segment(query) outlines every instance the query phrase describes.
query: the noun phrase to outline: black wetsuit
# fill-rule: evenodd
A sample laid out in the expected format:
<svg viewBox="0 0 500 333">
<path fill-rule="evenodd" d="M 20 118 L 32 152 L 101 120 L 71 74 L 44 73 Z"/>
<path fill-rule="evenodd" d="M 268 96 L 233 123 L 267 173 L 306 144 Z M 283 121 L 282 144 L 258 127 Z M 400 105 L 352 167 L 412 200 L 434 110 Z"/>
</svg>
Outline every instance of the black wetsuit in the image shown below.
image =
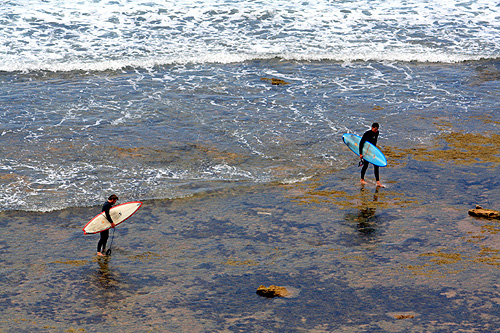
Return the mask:
<svg viewBox="0 0 500 333">
<path fill-rule="evenodd" d="M 101 252 L 101 253 L 105 250 L 107 241 L 109 236 L 109 229 L 105 230 L 100 233 L 101 236 L 97 246 L 97 252 Z M 114 223 L 113 222 L 109 213 L 109 211 L 112 206 L 112 204 L 108 201 L 106 201 L 102 207 L 102 211 L 105 212 L 106 217 L 110 223 Z"/>
<path fill-rule="evenodd" d="M 373 130 L 369 130 L 364 133 L 364 134 L 360 142 L 359 147 L 359 153 L 362 154 L 362 150 L 364 146 L 365 142 L 369 142 L 376 146 L 377 141 L 379 133 L 378 131 L 376 132 L 371 131 Z M 361 172 L 361 179 L 364 179 L 365 174 L 370 163 L 363 159 L 363 166 Z M 374 166 L 374 173 L 377 183 L 379 180 L 379 166 L 375 165 Z"/>
</svg>

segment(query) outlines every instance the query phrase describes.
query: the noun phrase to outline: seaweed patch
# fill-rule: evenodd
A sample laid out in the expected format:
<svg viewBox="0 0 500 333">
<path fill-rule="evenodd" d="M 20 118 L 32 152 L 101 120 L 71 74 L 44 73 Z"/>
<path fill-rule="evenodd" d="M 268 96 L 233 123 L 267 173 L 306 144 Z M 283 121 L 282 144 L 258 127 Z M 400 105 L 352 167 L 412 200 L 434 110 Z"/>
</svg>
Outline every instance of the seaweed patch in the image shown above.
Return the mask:
<svg viewBox="0 0 500 333">
<path fill-rule="evenodd" d="M 233 266 L 255 266 L 259 265 L 259 263 L 253 260 L 246 260 L 242 261 L 238 260 L 228 260 L 223 264 Z"/>
<path fill-rule="evenodd" d="M 500 150 L 500 134 L 494 134 L 486 135 L 471 133 L 461 133 L 454 132 L 450 133 L 443 133 L 437 137 L 435 146 L 430 148 L 419 148 L 406 150 L 415 160 L 435 162 L 439 164 L 453 163 L 459 165 L 490 164 L 494 166 L 500 165 L 500 157 L 498 153 Z"/>
<path fill-rule="evenodd" d="M 418 204 L 417 200 L 408 197 L 403 193 L 392 191 L 376 191 L 374 194 L 362 189 L 359 193 L 351 194 L 345 191 L 329 189 L 324 189 L 324 184 L 313 181 L 306 183 L 300 183 L 283 186 L 294 194 L 289 196 L 293 201 L 300 205 L 308 205 L 312 208 L 320 206 L 333 204 L 342 209 L 351 209 L 355 208 L 359 209 L 374 208 L 406 207 Z"/>
<path fill-rule="evenodd" d="M 88 263 L 90 261 L 86 260 L 64 260 L 66 261 L 61 260 L 57 260 L 57 261 L 50 262 L 52 263 L 65 264 L 77 267 L 80 266 L 82 266 Z"/>
</svg>

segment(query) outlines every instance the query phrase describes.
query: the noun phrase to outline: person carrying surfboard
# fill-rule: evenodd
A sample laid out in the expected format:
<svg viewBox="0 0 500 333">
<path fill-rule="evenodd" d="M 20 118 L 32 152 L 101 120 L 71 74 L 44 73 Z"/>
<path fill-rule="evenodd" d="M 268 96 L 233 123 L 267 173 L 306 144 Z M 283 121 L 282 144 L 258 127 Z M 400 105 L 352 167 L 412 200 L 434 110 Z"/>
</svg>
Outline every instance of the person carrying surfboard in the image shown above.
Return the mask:
<svg viewBox="0 0 500 333">
<path fill-rule="evenodd" d="M 113 205 L 118 201 L 118 197 L 114 194 L 112 194 L 104 204 L 102 208 L 102 212 L 104 212 L 107 219 L 111 224 L 111 227 L 114 228 L 115 226 L 109 212 Z M 97 246 L 97 255 L 100 256 L 104 256 L 106 245 L 109 235 L 109 229 L 108 229 L 101 232 L 100 235 L 101 236 Z"/>
<path fill-rule="evenodd" d="M 366 184 L 368 183 L 364 180 L 365 174 L 370 163 L 363 159 L 363 155 L 362 153 L 365 142 L 369 142 L 376 146 L 377 141 L 379 133 L 379 123 L 373 123 L 371 129 L 365 132 L 360 141 L 359 146 L 359 155 L 361 160 L 363 164 L 361 171 L 361 184 Z M 374 173 L 376 180 L 377 186 L 382 187 L 386 187 L 380 183 L 379 170 L 379 166 L 374 165 Z"/>
</svg>

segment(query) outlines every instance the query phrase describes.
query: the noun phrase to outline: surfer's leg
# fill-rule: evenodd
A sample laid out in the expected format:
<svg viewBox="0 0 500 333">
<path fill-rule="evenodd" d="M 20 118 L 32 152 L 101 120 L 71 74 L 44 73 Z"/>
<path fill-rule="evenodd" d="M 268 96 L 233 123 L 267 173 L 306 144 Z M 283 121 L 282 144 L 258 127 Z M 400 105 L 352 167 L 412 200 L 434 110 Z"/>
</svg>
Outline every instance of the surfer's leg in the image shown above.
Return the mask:
<svg viewBox="0 0 500 333">
<path fill-rule="evenodd" d="M 97 246 L 97 253 L 102 255 L 106 247 L 107 240 L 109 236 L 109 230 L 106 230 L 102 232 L 101 231 L 100 236 L 101 236 Z"/>
<path fill-rule="evenodd" d="M 365 175 L 368 167 L 370 163 L 365 160 L 363 160 L 363 166 L 361 170 L 361 183 L 365 184 L 366 182 L 364 180 Z"/>
<path fill-rule="evenodd" d="M 378 182 L 380 181 L 379 172 L 379 166 L 375 165 L 374 166 L 374 173 L 376 181 Z"/>
<path fill-rule="evenodd" d="M 378 187 L 386 187 L 380 183 L 379 170 L 379 166 L 375 166 L 374 164 L 374 172 L 376 180 L 376 183 Z"/>
</svg>

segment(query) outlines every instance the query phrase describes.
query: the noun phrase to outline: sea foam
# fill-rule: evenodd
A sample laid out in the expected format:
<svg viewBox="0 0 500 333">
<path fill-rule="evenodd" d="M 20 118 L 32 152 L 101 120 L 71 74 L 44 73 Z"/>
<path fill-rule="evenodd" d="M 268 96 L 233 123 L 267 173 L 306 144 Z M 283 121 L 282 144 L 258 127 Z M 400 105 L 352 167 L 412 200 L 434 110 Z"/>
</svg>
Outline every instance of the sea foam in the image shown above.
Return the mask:
<svg viewBox="0 0 500 333">
<path fill-rule="evenodd" d="M 258 1 L 182 1 L 174 3 L 156 0 L 146 2 L 112 1 L 86 1 L 68 2 L 39 0 L 28 2 L 8 1 L 0 9 L 0 53 L 2 57 L 0 71 L 99 71 L 133 67 L 146 68 L 159 65 L 197 63 L 230 63 L 258 59 L 281 58 L 289 60 L 376 61 L 460 62 L 470 60 L 498 58 L 500 54 L 500 8 L 485 0 L 478 0 L 465 3 L 434 1 L 338 1 L 332 2 L 275 1 L 264 4 Z"/>
</svg>

